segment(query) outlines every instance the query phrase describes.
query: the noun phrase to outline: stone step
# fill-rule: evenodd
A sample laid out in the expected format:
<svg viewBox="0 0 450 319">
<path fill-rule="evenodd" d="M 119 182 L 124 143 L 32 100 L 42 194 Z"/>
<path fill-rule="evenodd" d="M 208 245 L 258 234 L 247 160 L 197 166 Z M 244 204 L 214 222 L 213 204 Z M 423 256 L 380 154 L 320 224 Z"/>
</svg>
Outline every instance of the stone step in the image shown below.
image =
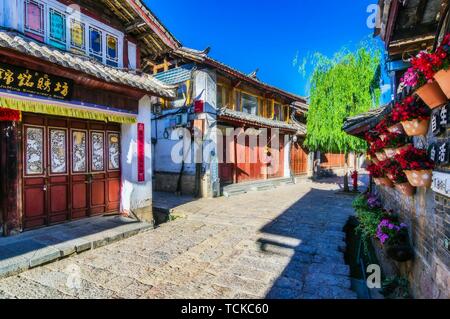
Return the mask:
<svg viewBox="0 0 450 319">
<path fill-rule="evenodd" d="M 274 179 L 259 181 L 249 182 L 229 185 L 222 188 L 222 192 L 223 196 L 228 197 L 236 195 L 244 194 L 249 192 L 258 191 L 262 191 L 271 190 L 281 186 L 289 185 L 293 185 L 294 181 L 290 178 L 278 178 Z"/>
</svg>

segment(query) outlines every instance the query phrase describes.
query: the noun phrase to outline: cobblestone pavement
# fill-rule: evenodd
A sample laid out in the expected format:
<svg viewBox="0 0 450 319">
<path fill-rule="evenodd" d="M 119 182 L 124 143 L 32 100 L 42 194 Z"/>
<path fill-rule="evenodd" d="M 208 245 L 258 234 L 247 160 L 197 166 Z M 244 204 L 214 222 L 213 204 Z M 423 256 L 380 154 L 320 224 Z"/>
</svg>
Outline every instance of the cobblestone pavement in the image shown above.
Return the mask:
<svg viewBox="0 0 450 319">
<path fill-rule="evenodd" d="M 303 182 L 296 185 L 281 187 L 274 190 L 246 194 L 228 198 L 197 200 L 178 207 L 176 212 L 185 216 L 158 228 L 110 245 L 24 272 L 19 275 L 0 280 L 0 298 L 265 298 L 356 298 L 355 294 L 350 290 L 349 268 L 344 262 L 345 236 L 343 228 L 351 213 L 351 197 L 336 194 L 337 184 Z"/>
</svg>

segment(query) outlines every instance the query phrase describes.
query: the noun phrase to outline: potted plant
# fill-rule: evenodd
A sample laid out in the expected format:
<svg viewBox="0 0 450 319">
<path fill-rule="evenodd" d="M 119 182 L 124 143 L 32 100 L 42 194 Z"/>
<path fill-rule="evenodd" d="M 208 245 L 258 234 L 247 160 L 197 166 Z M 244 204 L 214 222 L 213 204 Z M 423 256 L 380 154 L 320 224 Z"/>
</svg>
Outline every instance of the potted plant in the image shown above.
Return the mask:
<svg viewBox="0 0 450 319">
<path fill-rule="evenodd" d="M 450 70 L 449 72 L 450 64 L 450 34 L 447 34 L 444 38 L 442 44 L 436 49 L 435 54 L 436 59 L 440 59 L 441 62 L 435 75 L 434 74 L 434 78 L 447 98 L 450 98 Z"/>
<path fill-rule="evenodd" d="M 373 155 L 374 153 L 376 157 L 379 161 L 383 161 L 387 159 L 387 157 L 384 151 L 385 144 L 384 143 L 381 139 L 377 139 L 371 144 L 370 149 L 370 151 Z"/>
<path fill-rule="evenodd" d="M 398 191 L 404 195 L 409 196 L 413 196 L 416 189 L 408 181 L 407 177 L 402 168 L 400 164 L 394 160 L 390 159 L 380 163 L 380 165 L 385 172 L 387 177 L 393 182 L 394 186 Z"/>
<path fill-rule="evenodd" d="M 380 121 L 380 123 L 375 128 L 383 132 L 383 134 L 390 133 L 398 133 L 403 135 L 404 131 L 403 127 L 399 121 L 394 121 L 392 117 L 392 114 L 387 114 L 384 119 Z"/>
<path fill-rule="evenodd" d="M 428 188 L 431 187 L 432 181 L 432 171 L 435 165 L 428 157 L 426 151 L 417 149 L 411 145 L 409 147 L 403 150 L 399 154 L 395 156 L 395 159 L 400 165 L 406 175 L 409 182 L 412 186 L 419 187 L 424 187 Z"/>
<path fill-rule="evenodd" d="M 391 180 L 386 176 L 386 172 L 384 170 L 381 165 L 374 164 L 367 166 L 367 170 L 371 173 L 369 174 L 373 177 L 375 184 L 376 184 L 380 186 L 386 186 L 390 188 L 393 188 L 394 186 Z"/>
<path fill-rule="evenodd" d="M 413 250 L 410 244 L 407 227 L 407 225 L 391 219 L 392 218 L 383 218 L 377 228 L 377 232 L 376 236 L 380 241 L 384 248 L 388 256 L 394 260 L 400 262 L 405 262 L 413 258 Z"/>
<path fill-rule="evenodd" d="M 393 133 L 387 132 L 384 141 L 384 149 L 385 153 L 388 158 L 394 158 L 394 156 L 400 152 L 400 150 L 404 148 L 408 141 L 407 137 L 403 134 L 397 133 Z"/>
<path fill-rule="evenodd" d="M 413 96 L 408 96 L 401 102 L 396 104 L 392 112 L 392 118 L 396 121 L 400 121 L 405 131 L 408 136 L 417 136 L 426 135 L 428 131 L 431 112 L 422 102 Z"/>
<path fill-rule="evenodd" d="M 403 78 L 402 81 L 405 85 L 413 88 L 417 88 L 415 92 L 430 108 L 436 108 L 447 102 L 447 98 L 440 88 L 439 84 L 434 80 L 435 70 L 440 66 L 442 62 L 435 54 L 422 51 L 415 57 L 411 59 L 411 63 L 412 67 L 408 69 Z"/>
</svg>

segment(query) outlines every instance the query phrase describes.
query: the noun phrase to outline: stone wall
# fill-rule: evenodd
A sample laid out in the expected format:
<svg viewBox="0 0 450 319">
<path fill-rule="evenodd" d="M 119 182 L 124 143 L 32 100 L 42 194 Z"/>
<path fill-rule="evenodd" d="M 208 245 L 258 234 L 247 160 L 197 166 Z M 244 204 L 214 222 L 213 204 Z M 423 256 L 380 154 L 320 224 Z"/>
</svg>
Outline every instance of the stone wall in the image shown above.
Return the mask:
<svg viewBox="0 0 450 319">
<path fill-rule="evenodd" d="M 179 175 L 178 173 L 164 172 L 154 172 L 154 188 L 156 191 L 167 192 L 176 192 L 178 183 Z M 195 175 L 185 173 L 182 177 L 181 182 L 181 190 L 182 194 L 193 195 L 195 192 Z"/>
<path fill-rule="evenodd" d="M 413 296 L 417 298 L 450 298 L 450 249 L 449 245 L 450 237 L 450 201 L 447 197 L 437 194 L 430 189 L 418 188 L 415 197 L 406 197 L 394 189 L 388 189 L 384 187 L 377 187 L 386 209 L 391 209 L 400 214 L 402 221 L 408 224 L 411 239 L 416 255 L 414 261 L 395 265 L 398 273 L 408 276 L 411 285 Z M 436 137 L 432 134 L 431 129 L 427 137 L 414 138 L 414 143 L 417 148 L 426 149 L 434 143 L 448 141 L 450 134 L 450 128 Z M 449 166 L 438 165 L 435 171 L 450 173 Z M 435 109 L 434 113 L 440 111 Z"/>
</svg>

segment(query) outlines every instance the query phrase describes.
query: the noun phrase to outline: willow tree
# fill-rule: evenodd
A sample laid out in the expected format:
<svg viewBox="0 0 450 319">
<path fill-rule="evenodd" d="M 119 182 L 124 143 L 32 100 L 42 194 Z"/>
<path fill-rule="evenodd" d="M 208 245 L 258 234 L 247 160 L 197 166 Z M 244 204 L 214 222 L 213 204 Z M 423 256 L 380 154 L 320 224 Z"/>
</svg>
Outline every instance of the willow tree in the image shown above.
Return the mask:
<svg viewBox="0 0 450 319">
<path fill-rule="evenodd" d="M 346 118 L 368 111 L 379 103 L 381 93 L 380 86 L 381 70 L 380 65 L 381 55 L 379 50 L 367 45 L 363 45 L 353 53 L 344 49 L 337 53 L 331 59 L 319 54 L 315 54 L 314 61 L 314 70 L 311 77 L 310 86 L 310 106 L 307 118 L 307 126 L 308 132 L 306 140 L 306 145 L 310 150 L 345 154 L 346 164 L 344 182 L 344 191 L 349 191 L 348 182 L 348 171 L 347 162 L 349 152 L 362 153 L 366 148 L 366 143 L 362 140 L 347 134 L 341 129 Z"/>
</svg>

